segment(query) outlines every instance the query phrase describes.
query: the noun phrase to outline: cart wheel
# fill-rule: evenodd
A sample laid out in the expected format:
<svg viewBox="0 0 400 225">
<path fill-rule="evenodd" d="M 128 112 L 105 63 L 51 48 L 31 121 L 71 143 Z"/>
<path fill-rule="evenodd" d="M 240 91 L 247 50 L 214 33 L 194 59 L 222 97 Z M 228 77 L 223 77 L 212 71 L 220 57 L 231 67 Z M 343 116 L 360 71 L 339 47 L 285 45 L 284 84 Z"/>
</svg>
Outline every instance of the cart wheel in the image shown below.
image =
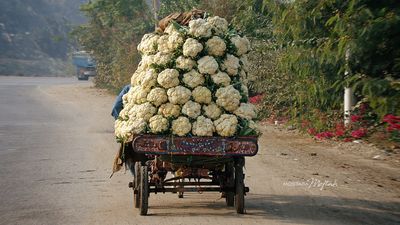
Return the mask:
<svg viewBox="0 0 400 225">
<path fill-rule="evenodd" d="M 232 164 L 231 163 L 227 163 L 225 166 L 225 171 L 226 175 L 225 186 L 230 189 L 234 187 L 234 168 Z M 235 192 L 230 191 L 226 191 L 228 192 L 225 192 L 225 197 L 226 205 L 232 207 L 234 206 L 234 202 Z"/>
<path fill-rule="evenodd" d="M 242 214 L 244 214 L 244 210 L 245 206 L 244 201 L 244 181 L 243 166 L 239 164 L 240 165 L 235 165 L 235 191 L 236 189 L 235 198 L 235 206 L 237 213 Z"/>
<path fill-rule="evenodd" d="M 140 165 L 140 173 L 141 175 L 139 179 L 140 179 L 139 194 L 140 197 L 139 202 L 140 202 L 139 207 L 140 211 L 140 215 L 147 215 L 148 207 L 149 188 L 148 177 L 148 168 L 146 165 L 142 165 L 141 167 Z"/>
<path fill-rule="evenodd" d="M 133 189 L 134 193 L 134 204 L 135 208 L 139 208 L 140 204 L 139 186 L 140 180 L 140 163 L 136 161 L 134 169 L 135 173 Z"/>
</svg>

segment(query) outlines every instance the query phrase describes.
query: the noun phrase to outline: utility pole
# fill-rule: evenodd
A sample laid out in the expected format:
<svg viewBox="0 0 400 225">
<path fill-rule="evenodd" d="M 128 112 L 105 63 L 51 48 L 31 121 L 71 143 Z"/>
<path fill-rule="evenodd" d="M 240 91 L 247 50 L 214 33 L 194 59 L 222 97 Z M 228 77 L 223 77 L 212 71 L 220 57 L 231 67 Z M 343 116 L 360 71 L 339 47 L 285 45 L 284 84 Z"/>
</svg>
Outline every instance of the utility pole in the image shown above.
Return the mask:
<svg viewBox="0 0 400 225">
<path fill-rule="evenodd" d="M 348 126 L 350 124 L 351 120 L 351 115 L 352 107 L 354 103 L 354 96 L 353 91 L 351 87 L 345 87 L 344 92 L 344 122 L 345 126 Z M 348 62 L 350 55 L 350 51 L 348 48 L 346 51 L 345 57 L 346 63 L 346 68 L 345 72 L 344 74 L 346 78 L 349 73 L 348 69 Z"/>
<path fill-rule="evenodd" d="M 159 0 L 154 0 L 152 1 L 153 3 L 153 9 L 154 15 L 155 25 L 155 29 L 157 29 L 158 25 L 158 16 L 157 14 L 159 3 L 160 5 Z"/>
</svg>

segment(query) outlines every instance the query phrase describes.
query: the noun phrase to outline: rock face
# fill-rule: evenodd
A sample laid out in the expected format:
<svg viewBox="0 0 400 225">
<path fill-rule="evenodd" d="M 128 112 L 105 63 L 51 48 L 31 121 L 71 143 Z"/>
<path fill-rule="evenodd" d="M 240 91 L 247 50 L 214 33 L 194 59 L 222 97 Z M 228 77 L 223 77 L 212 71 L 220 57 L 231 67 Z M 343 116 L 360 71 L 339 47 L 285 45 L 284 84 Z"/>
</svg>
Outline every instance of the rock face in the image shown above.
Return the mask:
<svg viewBox="0 0 400 225">
<path fill-rule="evenodd" d="M 68 39 L 68 34 L 71 30 L 71 25 L 76 25 L 85 22 L 85 17 L 79 12 L 79 7 L 85 0 L 61 0 L 57 1 L 51 0 L 14 0 L 10 1 L 0 1 L 0 74 L 9 74 L 28 73 L 34 71 L 37 73 L 45 73 L 49 74 L 61 69 L 63 65 L 58 65 L 63 61 L 67 61 L 67 53 L 71 50 L 71 45 Z"/>
</svg>

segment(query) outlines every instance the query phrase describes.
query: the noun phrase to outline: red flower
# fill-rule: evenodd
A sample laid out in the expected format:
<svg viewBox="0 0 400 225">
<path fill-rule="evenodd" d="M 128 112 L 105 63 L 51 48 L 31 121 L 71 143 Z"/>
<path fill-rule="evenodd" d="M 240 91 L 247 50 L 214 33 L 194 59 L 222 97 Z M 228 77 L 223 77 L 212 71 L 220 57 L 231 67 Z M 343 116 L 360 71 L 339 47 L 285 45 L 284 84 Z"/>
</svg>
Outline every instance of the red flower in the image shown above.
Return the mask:
<svg viewBox="0 0 400 225">
<path fill-rule="evenodd" d="M 362 118 L 362 116 L 358 115 L 351 115 L 350 120 L 351 118 L 351 122 L 357 122 L 361 120 Z"/>
<path fill-rule="evenodd" d="M 337 137 L 341 137 L 345 135 L 345 128 L 343 124 L 337 124 L 336 127 L 335 134 Z"/>
<path fill-rule="evenodd" d="M 317 136 L 314 136 L 318 139 L 328 139 L 334 137 L 333 133 L 328 131 L 324 131 L 326 132 L 322 132 L 315 135 Z"/>
<path fill-rule="evenodd" d="M 352 131 L 351 134 L 352 137 L 357 138 L 361 138 L 365 136 L 366 136 L 367 132 L 367 129 L 365 128 L 360 128 L 360 129 Z"/>
<path fill-rule="evenodd" d="M 395 116 L 391 114 L 386 115 L 383 119 L 383 122 L 386 122 L 390 124 L 399 123 L 400 123 L 400 116 Z"/>
<path fill-rule="evenodd" d="M 307 131 L 309 134 L 315 136 L 317 133 L 315 128 L 309 128 Z"/>
<path fill-rule="evenodd" d="M 253 104 L 257 104 L 260 103 L 263 97 L 263 96 L 264 95 L 260 94 L 249 98 L 249 102 Z"/>
</svg>

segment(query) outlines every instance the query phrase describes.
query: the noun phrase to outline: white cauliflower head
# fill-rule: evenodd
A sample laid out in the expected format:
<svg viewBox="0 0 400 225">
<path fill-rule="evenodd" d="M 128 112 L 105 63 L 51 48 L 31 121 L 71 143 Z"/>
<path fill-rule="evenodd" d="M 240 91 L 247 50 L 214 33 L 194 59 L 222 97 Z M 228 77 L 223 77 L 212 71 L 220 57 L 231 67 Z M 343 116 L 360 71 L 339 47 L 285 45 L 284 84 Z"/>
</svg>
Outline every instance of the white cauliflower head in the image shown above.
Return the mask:
<svg viewBox="0 0 400 225">
<path fill-rule="evenodd" d="M 234 76 L 238 74 L 238 70 L 240 65 L 239 63 L 239 59 L 236 57 L 230 54 L 227 54 L 227 56 L 225 60 L 223 62 L 221 66 L 222 69 L 226 71 L 229 75 Z"/>
<path fill-rule="evenodd" d="M 135 105 L 131 110 L 131 111 L 134 110 L 134 112 L 133 112 L 136 118 L 141 118 L 145 120 L 146 122 L 155 114 L 157 110 L 151 103 L 147 102 L 139 105 Z"/>
<path fill-rule="evenodd" d="M 180 115 L 181 111 L 181 107 L 179 105 L 175 105 L 171 103 L 167 102 L 169 103 L 162 104 L 158 109 L 158 113 L 162 115 L 167 118 L 174 117 L 172 118 L 176 118 Z"/>
<path fill-rule="evenodd" d="M 119 138 L 125 141 L 127 141 L 132 138 L 132 135 L 137 134 L 143 133 L 145 131 L 147 124 L 143 119 L 137 118 L 130 118 L 132 119 L 125 121 L 121 120 L 117 120 L 116 119 L 114 129 L 115 127 L 115 135 Z"/>
<path fill-rule="evenodd" d="M 162 66 L 164 66 L 171 62 L 173 59 L 173 54 L 169 53 L 158 52 L 152 59 L 153 61 L 152 63 Z"/>
<path fill-rule="evenodd" d="M 249 62 L 247 54 L 246 55 L 242 55 L 240 58 L 240 62 L 242 66 L 241 68 L 246 72 L 248 72 L 249 68 Z"/>
<path fill-rule="evenodd" d="M 241 37 L 237 35 L 231 38 L 231 42 L 235 45 L 237 52 L 236 50 L 236 55 L 239 56 L 245 54 L 250 51 L 251 46 L 250 45 L 250 41 L 245 37 Z"/>
<path fill-rule="evenodd" d="M 214 125 L 217 132 L 220 136 L 233 136 L 236 132 L 238 121 L 235 115 L 228 114 L 224 114 L 220 116 L 220 118 L 214 121 Z"/>
<path fill-rule="evenodd" d="M 182 113 L 186 115 L 191 118 L 197 118 L 201 113 L 201 105 L 199 103 L 191 101 L 187 101 L 183 106 L 182 109 Z"/>
<path fill-rule="evenodd" d="M 212 103 L 208 105 L 203 105 L 203 107 L 204 115 L 213 120 L 215 120 L 219 118 L 222 112 L 222 111 L 216 104 Z"/>
<path fill-rule="evenodd" d="M 261 133 L 259 127 L 257 123 L 256 123 L 252 120 L 250 120 L 249 123 L 248 127 L 256 132 L 257 136 L 258 135 Z"/>
<path fill-rule="evenodd" d="M 240 92 L 237 90 L 231 85 L 230 86 L 224 87 L 218 89 L 215 94 L 217 98 L 216 103 L 220 106 L 224 108 L 226 110 L 232 112 L 236 110 L 239 107 L 241 96 Z"/>
<path fill-rule="evenodd" d="M 169 44 L 168 39 L 169 41 L 169 35 L 165 35 L 161 36 L 158 40 L 157 44 L 158 48 L 158 51 L 162 53 L 169 53 L 173 52 L 173 49 L 169 48 Z"/>
<path fill-rule="evenodd" d="M 223 18 L 216 16 L 212 17 L 209 17 L 207 20 L 207 21 L 211 26 L 212 30 L 218 35 L 222 35 L 226 33 L 228 29 L 228 22 Z"/>
<path fill-rule="evenodd" d="M 148 34 L 145 34 L 142 39 L 137 48 L 140 53 L 148 55 L 152 54 L 155 54 L 157 50 L 157 42 L 159 38 L 159 35 L 152 33 Z"/>
<path fill-rule="evenodd" d="M 181 116 L 175 120 L 172 121 L 172 133 L 177 135 L 179 136 L 183 136 L 189 133 L 191 130 L 192 125 L 191 124 L 188 118 L 184 117 L 185 116 Z"/>
<path fill-rule="evenodd" d="M 205 20 L 200 18 L 200 19 L 191 20 L 189 23 L 189 34 L 190 34 L 196 37 L 210 37 L 212 34 L 211 30 L 212 26 Z"/>
<path fill-rule="evenodd" d="M 192 95 L 194 100 L 199 103 L 209 104 L 212 100 L 212 95 L 211 91 L 207 88 L 203 86 L 198 86 L 192 91 Z"/>
<path fill-rule="evenodd" d="M 192 88 L 194 88 L 198 86 L 203 84 L 205 81 L 205 79 L 203 75 L 199 73 L 195 70 L 191 70 L 190 72 L 184 74 L 183 77 L 182 81 L 189 87 Z"/>
<path fill-rule="evenodd" d="M 219 72 L 211 76 L 212 79 L 214 83 L 218 85 L 219 86 L 226 86 L 230 85 L 231 79 L 229 75 L 227 73 L 219 71 Z"/>
<path fill-rule="evenodd" d="M 200 73 L 204 74 L 208 74 L 212 75 L 216 73 L 218 70 L 218 63 L 215 59 L 214 57 L 210 56 L 205 56 L 198 60 L 198 69 Z"/>
<path fill-rule="evenodd" d="M 154 69 L 150 69 L 146 71 L 148 72 L 143 73 L 142 76 L 139 77 L 138 81 L 138 85 L 140 85 L 143 89 L 148 91 L 157 84 L 157 74 L 155 70 Z"/>
<path fill-rule="evenodd" d="M 183 70 L 190 71 L 196 64 L 196 62 L 190 58 L 185 57 L 183 56 L 179 56 L 176 60 L 176 67 Z"/>
<path fill-rule="evenodd" d="M 180 81 L 179 80 L 179 72 L 175 69 L 165 69 L 158 75 L 157 80 L 158 83 L 165 88 L 171 88 L 179 85 Z"/>
<path fill-rule="evenodd" d="M 209 55 L 216 56 L 222 56 L 225 54 L 226 46 L 226 45 L 223 39 L 217 36 L 214 36 L 206 42 L 206 48 Z"/>
<path fill-rule="evenodd" d="M 215 128 L 213 123 L 212 120 L 203 116 L 199 116 L 195 122 L 193 123 L 192 130 L 193 135 L 200 136 L 213 136 L 213 132 L 215 132 Z"/>
<path fill-rule="evenodd" d="M 168 40 L 168 48 L 172 50 L 173 52 L 176 49 L 180 48 L 184 42 L 184 38 L 183 35 L 178 32 L 173 32 L 169 35 Z"/>
<path fill-rule="evenodd" d="M 195 39 L 191 38 L 188 38 L 185 42 L 183 46 L 183 55 L 188 57 L 195 58 L 198 54 L 199 53 L 203 50 L 203 45 Z"/>
<path fill-rule="evenodd" d="M 239 108 L 237 108 L 234 112 L 234 114 L 242 118 L 250 120 L 256 118 L 257 116 L 256 110 L 254 106 L 255 105 L 253 105 L 249 103 L 241 103 Z"/>
<path fill-rule="evenodd" d="M 148 90 L 145 89 L 141 86 L 133 86 L 135 87 L 131 87 L 128 93 L 130 95 L 130 99 L 136 104 L 141 104 L 147 102 L 147 100 Z"/>
<path fill-rule="evenodd" d="M 170 102 L 173 104 L 177 104 L 181 105 L 185 104 L 189 100 L 191 96 L 191 92 L 188 88 L 181 86 L 176 86 L 178 87 L 171 88 L 167 90 L 167 93 L 169 101 Z"/>
<path fill-rule="evenodd" d="M 149 119 L 149 126 L 152 133 L 160 133 L 165 131 L 168 130 L 169 126 L 169 124 L 168 120 L 161 115 L 155 115 Z"/>
<path fill-rule="evenodd" d="M 165 89 L 161 88 L 154 88 L 148 93 L 147 97 L 147 101 L 151 102 L 151 103 L 157 107 L 164 103 L 168 101 L 168 97 L 166 93 Z"/>
</svg>

